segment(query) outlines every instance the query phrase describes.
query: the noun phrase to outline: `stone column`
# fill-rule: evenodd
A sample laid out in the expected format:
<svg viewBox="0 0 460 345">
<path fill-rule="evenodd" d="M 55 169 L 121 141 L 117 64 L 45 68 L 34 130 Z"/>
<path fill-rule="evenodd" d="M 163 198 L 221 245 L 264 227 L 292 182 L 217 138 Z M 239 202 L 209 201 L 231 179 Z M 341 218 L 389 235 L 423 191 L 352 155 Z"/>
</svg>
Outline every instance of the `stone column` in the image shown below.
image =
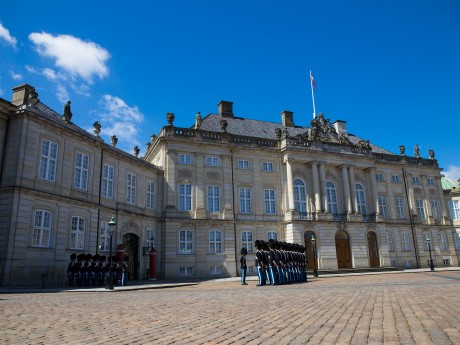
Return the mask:
<svg viewBox="0 0 460 345">
<path fill-rule="evenodd" d="M 328 201 L 327 200 L 326 181 L 325 166 L 324 162 L 320 162 L 319 171 L 320 169 L 320 186 L 322 202 L 322 207 L 321 211 L 323 212 L 327 212 Z"/>
<path fill-rule="evenodd" d="M 347 214 L 351 214 L 352 212 L 352 206 L 350 194 L 350 189 L 348 173 L 348 168 L 345 164 L 341 166 L 342 176 L 343 186 L 345 199 Z"/>
<path fill-rule="evenodd" d="M 176 181 L 175 177 L 176 173 L 176 164 L 175 162 L 177 158 L 177 152 L 170 150 L 165 150 L 166 157 L 165 162 L 166 166 L 165 169 L 165 186 L 164 190 L 165 200 L 166 212 L 171 211 L 175 212 L 176 208 Z"/>
<path fill-rule="evenodd" d="M 204 158 L 203 154 L 197 153 L 195 155 L 196 171 L 195 200 L 195 218 L 199 219 L 201 218 L 205 218 L 206 213 L 205 210 L 205 198 L 206 192 L 205 194 L 204 175 Z"/>
<path fill-rule="evenodd" d="M 355 188 L 356 190 L 355 184 L 356 184 L 354 176 L 354 168 L 353 166 L 349 166 L 349 175 L 350 187 L 352 206 L 352 210 L 354 214 L 358 214 L 358 208 L 356 194 Z"/>
<path fill-rule="evenodd" d="M 284 155 L 284 161 L 286 165 L 287 186 L 288 196 L 288 210 L 291 211 L 295 210 L 294 192 L 293 189 L 293 181 L 292 168 L 291 164 L 293 161 L 293 159 L 286 155 L 285 157 Z"/>
<path fill-rule="evenodd" d="M 376 215 L 380 214 L 379 213 L 378 200 L 378 192 L 375 177 L 375 169 L 376 168 L 372 167 L 368 169 L 371 185 L 371 192 L 373 209 L 374 209 Z M 370 212 L 368 211 L 368 213 L 372 213 Z"/>
<path fill-rule="evenodd" d="M 317 213 L 322 212 L 321 202 L 320 195 L 320 182 L 318 176 L 318 164 L 317 162 L 313 162 L 311 163 L 313 182 L 312 180 L 313 186 L 314 196 L 315 208 L 315 212 Z"/>
<path fill-rule="evenodd" d="M 231 164 L 231 159 L 227 156 L 221 156 L 222 161 L 223 183 L 223 193 L 222 191 L 224 208 L 223 209 L 224 214 L 223 215 L 224 219 L 234 219 L 233 212 L 233 187 L 234 189 L 232 178 L 232 170 L 235 168 Z"/>
</svg>

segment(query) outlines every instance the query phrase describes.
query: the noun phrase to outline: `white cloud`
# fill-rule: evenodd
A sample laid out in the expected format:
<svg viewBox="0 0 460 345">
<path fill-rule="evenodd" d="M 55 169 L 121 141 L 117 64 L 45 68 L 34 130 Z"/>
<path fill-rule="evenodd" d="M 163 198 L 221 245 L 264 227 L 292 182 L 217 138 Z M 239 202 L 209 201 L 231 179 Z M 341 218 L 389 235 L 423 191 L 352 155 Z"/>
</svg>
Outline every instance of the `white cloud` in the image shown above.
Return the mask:
<svg viewBox="0 0 460 345">
<path fill-rule="evenodd" d="M 14 71 L 10 70 L 10 74 L 12 79 L 15 80 L 22 80 L 23 78 L 23 76 L 19 73 L 15 73 Z"/>
<path fill-rule="evenodd" d="M 460 180 L 460 166 L 458 166 L 450 165 L 446 170 L 442 172 L 446 177 L 455 181 L 457 181 L 459 178 Z"/>
<path fill-rule="evenodd" d="M 6 41 L 8 43 L 15 48 L 16 48 L 17 41 L 15 37 L 11 36 L 9 30 L 7 29 L 0 23 L 0 39 L 2 39 Z"/>
<path fill-rule="evenodd" d="M 56 96 L 58 100 L 62 103 L 66 103 L 69 99 L 69 95 L 66 88 L 61 84 L 57 84 L 56 89 L 57 89 Z"/>
<path fill-rule="evenodd" d="M 37 52 L 42 56 L 54 59 L 55 66 L 70 74 L 74 77 L 79 77 L 83 79 L 91 85 L 94 75 L 102 79 L 109 74 L 109 70 L 105 62 L 111 57 L 107 50 L 96 43 L 89 41 L 84 41 L 76 37 L 68 35 L 60 35 L 54 36 L 43 31 L 42 33 L 31 33 L 28 38 L 35 44 Z"/>
<path fill-rule="evenodd" d="M 137 106 L 128 106 L 123 100 L 118 97 L 106 94 L 98 101 L 99 109 L 93 112 L 99 118 L 94 118 L 102 124 L 102 131 L 104 135 L 109 137 L 115 134 L 119 139 L 119 145 L 127 150 L 131 150 L 136 145 L 140 146 L 140 142 L 137 137 L 139 133 L 139 129 L 144 120 L 144 115 L 139 110 Z"/>
</svg>

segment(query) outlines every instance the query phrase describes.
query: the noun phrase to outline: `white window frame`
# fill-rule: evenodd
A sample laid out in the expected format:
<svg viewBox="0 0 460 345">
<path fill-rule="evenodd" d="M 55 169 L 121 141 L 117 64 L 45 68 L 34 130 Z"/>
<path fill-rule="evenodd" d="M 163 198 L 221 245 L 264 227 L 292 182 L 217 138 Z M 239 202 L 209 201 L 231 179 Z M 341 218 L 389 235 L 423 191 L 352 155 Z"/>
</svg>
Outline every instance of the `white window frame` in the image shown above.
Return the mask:
<svg viewBox="0 0 460 345">
<path fill-rule="evenodd" d="M 252 213 L 252 199 L 251 195 L 252 193 L 251 188 L 241 187 L 239 190 L 240 209 L 240 213 L 242 213 L 247 214 Z"/>
<path fill-rule="evenodd" d="M 294 185 L 294 203 L 296 211 L 300 213 L 301 212 L 308 212 L 307 210 L 306 189 L 304 181 L 300 179 L 295 179 L 293 183 Z"/>
<path fill-rule="evenodd" d="M 69 249 L 80 250 L 84 249 L 84 241 L 86 229 L 86 220 L 84 217 L 78 216 L 72 216 L 71 223 L 70 235 L 69 244 Z"/>
<path fill-rule="evenodd" d="M 404 251 L 409 251 L 411 250 L 409 234 L 408 232 L 402 232 L 401 235 L 401 250 Z"/>
<path fill-rule="evenodd" d="M 147 228 L 146 231 L 146 244 L 149 249 L 155 245 L 155 233 L 154 229 L 150 228 Z"/>
<path fill-rule="evenodd" d="M 432 215 L 435 220 L 437 220 L 441 219 L 441 215 L 439 207 L 439 203 L 438 200 L 431 200 L 431 205 Z"/>
<path fill-rule="evenodd" d="M 89 159 L 89 155 L 81 152 L 77 151 L 75 155 L 75 166 L 74 187 L 82 190 L 87 190 L 88 183 Z"/>
<path fill-rule="evenodd" d="M 147 180 L 146 187 L 147 185 L 146 192 L 146 208 L 148 208 L 153 209 L 154 207 L 155 185 L 153 181 L 149 180 Z"/>
<path fill-rule="evenodd" d="M 267 233 L 267 241 L 272 240 L 273 240 L 277 241 L 278 239 L 278 233 L 275 231 L 270 231 L 268 232 Z"/>
<path fill-rule="evenodd" d="M 273 172 L 274 170 L 274 166 L 272 162 L 264 162 L 263 161 L 262 166 L 263 171 L 268 172 Z"/>
<path fill-rule="evenodd" d="M 248 231 L 246 230 L 241 232 L 241 245 L 242 249 L 243 247 L 247 249 L 248 253 L 252 253 L 254 252 L 253 247 L 253 235 L 252 231 Z"/>
<path fill-rule="evenodd" d="M 190 165 L 192 164 L 192 156 L 189 154 L 182 153 L 180 154 L 179 155 L 179 164 Z"/>
<path fill-rule="evenodd" d="M 460 251 L 460 233 L 456 232 L 454 234 L 455 245 L 455 249 L 459 251 Z"/>
<path fill-rule="evenodd" d="M 210 266 L 209 269 L 209 274 L 212 275 L 222 275 L 223 271 L 223 270 L 222 266 Z"/>
<path fill-rule="evenodd" d="M 445 251 L 448 250 L 448 245 L 446 233 L 443 231 L 442 231 L 438 233 L 439 244 L 440 248 L 441 251 Z"/>
<path fill-rule="evenodd" d="M 433 250 L 433 243 L 431 235 L 429 231 L 423 231 L 423 246 L 425 251 Z M 428 238 L 431 240 L 429 241 L 425 240 Z M 428 243 L 430 244 L 430 248 L 428 247 Z"/>
<path fill-rule="evenodd" d="M 242 169 L 246 170 L 250 168 L 249 161 L 250 160 L 238 160 L 238 169 Z"/>
<path fill-rule="evenodd" d="M 427 185 L 432 186 L 436 185 L 435 184 L 435 179 L 433 178 L 427 178 Z"/>
<path fill-rule="evenodd" d="M 110 245 L 109 240 L 110 242 L 110 227 L 107 222 L 101 222 L 101 225 L 99 235 L 99 249 L 102 251 L 109 251 Z"/>
<path fill-rule="evenodd" d="M 114 167 L 110 165 L 104 163 L 103 168 L 102 189 L 102 196 L 106 198 L 112 199 L 113 197 L 114 175 Z"/>
<path fill-rule="evenodd" d="M 276 214 L 276 201 L 275 190 L 271 189 L 265 189 L 264 192 L 264 206 L 265 214 Z"/>
<path fill-rule="evenodd" d="M 453 201 L 448 201 L 448 205 L 450 213 L 450 216 L 452 220 L 460 219 L 460 201 L 458 200 L 451 200 Z"/>
<path fill-rule="evenodd" d="M 34 215 L 34 222 L 32 238 L 32 247 L 41 247 L 46 248 L 50 246 L 51 233 L 52 225 L 52 213 L 48 211 L 44 210 L 35 210 Z"/>
<path fill-rule="evenodd" d="M 179 194 L 179 202 L 178 209 L 181 211 L 192 211 L 192 197 L 193 189 L 191 184 L 183 183 L 185 184 L 179 184 L 178 192 Z"/>
<path fill-rule="evenodd" d="M 43 139 L 41 147 L 40 157 L 39 178 L 45 180 L 49 181 L 54 182 L 56 177 L 57 160 L 58 152 L 58 144 L 54 142 L 47 139 Z"/>
<path fill-rule="evenodd" d="M 420 219 L 426 219 L 426 216 L 424 204 L 424 200 L 422 199 L 416 199 L 415 202 L 416 204 L 417 214 Z"/>
<path fill-rule="evenodd" d="M 209 254 L 222 254 L 223 250 L 222 231 L 213 229 L 215 230 L 209 230 L 208 236 L 209 250 Z"/>
<path fill-rule="evenodd" d="M 389 216 L 387 204 L 387 198 L 384 196 L 378 196 L 378 201 L 380 216 L 382 216 L 384 218 L 388 218 Z"/>
<path fill-rule="evenodd" d="M 360 184 L 355 184 L 356 200 L 357 200 L 358 212 L 362 215 L 367 215 L 366 199 L 365 195 L 364 186 Z"/>
<path fill-rule="evenodd" d="M 193 270 L 194 272 L 193 266 L 184 266 L 179 268 L 179 275 L 182 276 L 193 276 Z"/>
<path fill-rule="evenodd" d="M 220 187 L 218 186 L 212 185 L 208 185 L 207 188 L 207 208 L 208 212 L 219 212 L 220 210 Z"/>
<path fill-rule="evenodd" d="M 327 201 L 328 207 L 328 211 L 333 214 L 338 214 L 338 202 L 337 197 L 336 188 L 334 183 L 330 181 L 326 181 Z"/>
<path fill-rule="evenodd" d="M 135 204 L 136 202 L 136 194 L 137 180 L 137 176 L 133 173 L 128 173 L 127 176 L 127 202 L 131 204 Z"/>
<path fill-rule="evenodd" d="M 219 166 L 219 158 L 215 156 L 207 156 L 206 159 L 206 165 L 209 166 L 216 167 L 214 166 Z"/>
<path fill-rule="evenodd" d="M 193 232 L 190 230 L 184 229 L 186 230 L 180 230 L 179 233 L 179 254 L 193 254 Z"/>
<path fill-rule="evenodd" d="M 398 219 L 404 219 L 405 217 L 404 200 L 402 197 L 395 197 L 395 201 L 397 214 Z"/>
<path fill-rule="evenodd" d="M 393 232 L 389 231 L 387 233 L 387 239 L 388 251 L 393 252 L 395 249 L 394 245 L 394 241 Z"/>
<path fill-rule="evenodd" d="M 375 180 L 378 182 L 383 182 L 385 181 L 384 174 L 382 173 L 375 173 Z"/>
<path fill-rule="evenodd" d="M 420 180 L 418 176 L 412 176 L 412 184 L 420 184 Z"/>
<path fill-rule="evenodd" d="M 400 176 L 398 175 L 392 175 L 391 182 L 394 183 L 400 183 Z"/>
</svg>

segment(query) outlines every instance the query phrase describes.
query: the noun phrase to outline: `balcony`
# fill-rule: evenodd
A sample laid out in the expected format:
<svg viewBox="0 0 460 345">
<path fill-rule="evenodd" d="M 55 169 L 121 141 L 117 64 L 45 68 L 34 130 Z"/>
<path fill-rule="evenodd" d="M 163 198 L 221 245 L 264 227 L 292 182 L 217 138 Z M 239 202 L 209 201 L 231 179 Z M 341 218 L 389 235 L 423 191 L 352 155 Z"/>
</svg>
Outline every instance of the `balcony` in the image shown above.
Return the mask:
<svg viewBox="0 0 460 345">
<path fill-rule="evenodd" d="M 376 214 L 370 214 L 368 215 L 362 215 L 363 222 L 370 222 L 375 223 L 376 221 Z"/>
<path fill-rule="evenodd" d="M 316 214 L 312 212 L 298 212 L 299 214 L 299 219 L 302 220 L 315 220 L 316 218 Z"/>
<path fill-rule="evenodd" d="M 342 213 L 344 214 L 332 214 L 334 222 L 335 221 L 339 221 L 343 222 L 348 221 L 348 214 L 346 213 Z"/>
</svg>

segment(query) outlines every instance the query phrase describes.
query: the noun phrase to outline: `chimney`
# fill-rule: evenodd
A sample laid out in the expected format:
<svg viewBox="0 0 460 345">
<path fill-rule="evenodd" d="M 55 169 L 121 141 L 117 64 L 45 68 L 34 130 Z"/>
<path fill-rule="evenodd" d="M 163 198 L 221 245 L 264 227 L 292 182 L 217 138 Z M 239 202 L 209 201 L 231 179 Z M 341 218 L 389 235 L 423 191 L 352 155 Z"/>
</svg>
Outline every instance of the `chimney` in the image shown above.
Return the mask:
<svg viewBox="0 0 460 345">
<path fill-rule="evenodd" d="M 22 84 L 12 89 L 13 91 L 12 103 L 16 106 L 20 106 L 27 103 L 27 99 L 28 101 L 30 93 L 35 93 L 35 88 L 32 86 L 28 84 Z"/>
<path fill-rule="evenodd" d="M 283 126 L 288 127 L 294 127 L 293 114 L 293 112 L 285 110 L 281 112 Z"/>
<path fill-rule="evenodd" d="M 218 105 L 218 113 L 223 117 L 233 118 L 233 115 L 234 117 L 232 106 L 233 108 L 233 102 L 224 101 L 220 101 Z"/>
<path fill-rule="evenodd" d="M 334 129 L 335 129 L 339 136 L 343 134 L 346 136 L 348 136 L 348 133 L 346 127 L 346 121 L 340 120 L 336 120 L 333 124 Z"/>
</svg>

